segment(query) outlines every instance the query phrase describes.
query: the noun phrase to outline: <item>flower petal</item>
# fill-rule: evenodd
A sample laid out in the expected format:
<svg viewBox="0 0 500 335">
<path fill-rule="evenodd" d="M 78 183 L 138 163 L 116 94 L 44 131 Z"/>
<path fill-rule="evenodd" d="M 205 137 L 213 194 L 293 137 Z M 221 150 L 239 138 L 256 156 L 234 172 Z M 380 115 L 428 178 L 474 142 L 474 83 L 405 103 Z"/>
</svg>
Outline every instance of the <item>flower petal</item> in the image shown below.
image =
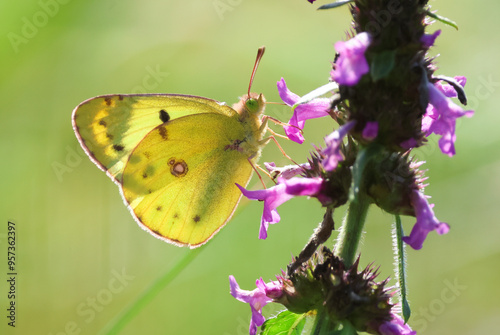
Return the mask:
<svg viewBox="0 0 500 335">
<path fill-rule="evenodd" d="M 284 126 L 285 133 L 291 140 L 300 144 L 304 142 L 304 138 L 301 131 L 304 127 L 306 120 L 316 118 L 327 116 L 330 108 L 330 103 L 328 99 L 318 98 L 319 99 L 314 99 L 306 103 L 296 106 L 293 114 L 287 125 Z M 281 99 L 289 106 L 293 106 L 301 99 L 298 95 L 290 91 L 287 86 L 285 81 L 282 77 L 281 80 L 277 82 L 278 91 Z"/>
<path fill-rule="evenodd" d="M 280 205 L 294 197 L 293 195 L 286 193 L 286 184 L 279 184 L 270 188 L 262 190 L 250 191 L 237 184 L 236 184 L 243 194 L 248 198 L 252 200 L 259 200 L 264 201 L 264 206 L 259 233 L 259 239 L 267 239 L 267 230 L 270 224 L 276 223 L 280 221 L 280 217 L 276 209 Z"/>
<path fill-rule="evenodd" d="M 300 98 L 298 95 L 292 92 L 288 89 L 285 81 L 282 77 L 281 80 L 277 82 L 278 91 L 281 99 L 283 100 L 283 102 L 289 106 L 293 106 Z"/>
<path fill-rule="evenodd" d="M 264 323 L 265 319 L 262 314 L 262 308 L 270 302 L 272 302 L 274 298 L 278 298 L 282 295 L 283 285 L 278 281 L 274 281 L 267 284 L 261 278 L 256 281 L 257 288 L 251 291 L 241 290 L 234 277 L 235 276 L 229 275 L 230 287 L 230 293 L 236 299 L 249 304 L 251 308 L 252 316 L 249 328 L 250 335 L 255 335 L 257 331 L 257 327 L 262 325 Z"/>
<path fill-rule="evenodd" d="M 299 165 L 288 165 L 281 167 L 276 167 L 275 163 L 273 162 L 270 163 L 264 162 L 264 165 L 269 172 L 274 178 L 281 177 L 285 179 L 289 179 L 300 174 L 304 172 L 305 169 L 309 169 L 311 168 L 309 163 L 303 163 Z"/>
<path fill-rule="evenodd" d="M 322 162 L 323 166 L 326 171 L 330 171 L 334 170 L 337 166 L 339 161 L 345 160 L 341 152 L 340 153 L 341 146 L 343 139 L 351 129 L 355 126 L 356 122 L 354 121 L 350 121 L 342 126 L 337 130 L 333 132 L 325 138 L 326 148 L 322 152 L 325 156 Z"/>
<path fill-rule="evenodd" d="M 288 194 L 306 196 L 314 196 L 318 194 L 321 190 L 323 186 L 324 180 L 319 177 L 314 178 L 292 178 L 288 180 L 281 180 L 286 186 L 286 191 Z"/>
<path fill-rule="evenodd" d="M 424 194 L 417 190 L 414 190 L 410 197 L 412 204 L 415 210 L 417 220 L 409 236 L 403 237 L 403 241 L 410 245 L 413 249 L 418 250 L 422 248 L 424 240 L 425 240 L 429 232 L 435 230 L 439 235 L 446 234 L 449 230 L 449 225 L 444 222 L 440 222 L 435 216 L 431 206 L 428 202 Z"/>
<path fill-rule="evenodd" d="M 340 41 L 335 44 L 335 48 L 339 54 L 337 61 L 334 66 L 334 69 L 331 73 L 333 79 L 341 85 L 353 86 L 353 85 L 357 84 L 363 75 L 369 72 L 369 66 L 365 56 L 365 52 L 371 42 L 371 37 L 368 33 L 364 32 L 359 34 L 347 41 Z"/>
<path fill-rule="evenodd" d="M 434 45 L 434 43 L 437 37 L 440 35 L 441 31 L 442 30 L 438 30 L 431 34 L 423 34 L 421 38 L 420 37 L 420 42 L 423 44 L 424 48 L 428 48 Z"/>
<path fill-rule="evenodd" d="M 374 121 L 375 122 L 367 122 L 364 129 L 363 128 L 362 137 L 365 139 L 370 141 L 376 138 L 378 134 L 378 122 Z"/>
<path fill-rule="evenodd" d="M 443 136 L 439 141 L 439 145 L 442 152 L 452 157 L 455 153 L 454 143 L 456 139 L 455 131 L 456 119 L 463 116 L 471 117 L 474 113 L 472 110 L 466 111 L 451 101 L 446 95 L 453 95 L 449 91 L 445 93 L 442 85 L 438 83 L 437 85 L 430 83 L 428 85 L 429 105 L 422 120 L 422 129 L 426 134 L 428 136 L 433 133 Z"/>
<path fill-rule="evenodd" d="M 392 314 L 392 318 L 391 321 L 387 321 L 382 324 L 378 329 L 381 335 L 414 335 L 418 332 L 412 330 L 409 325 L 404 323 L 403 319 L 399 315 Z"/>
</svg>

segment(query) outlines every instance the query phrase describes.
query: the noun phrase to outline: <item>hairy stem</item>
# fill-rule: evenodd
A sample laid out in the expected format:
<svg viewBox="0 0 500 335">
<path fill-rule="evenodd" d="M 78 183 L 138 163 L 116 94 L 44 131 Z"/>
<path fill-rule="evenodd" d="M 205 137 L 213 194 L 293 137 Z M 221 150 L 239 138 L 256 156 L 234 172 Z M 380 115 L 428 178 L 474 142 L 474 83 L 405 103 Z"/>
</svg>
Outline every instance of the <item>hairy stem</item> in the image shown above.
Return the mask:
<svg viewBox="0 0 500 335">
<path fill-rule="evenodd" d="M 341 258 L 348 269 L 354 262 L 361 237 L 365 220 L 367 215 L 368 208 L 370 203 L 367 197 L 360 192 L 349 205 L 347 214 L 340 231 L 335 249 L 335 255 Z"/>
</svg>

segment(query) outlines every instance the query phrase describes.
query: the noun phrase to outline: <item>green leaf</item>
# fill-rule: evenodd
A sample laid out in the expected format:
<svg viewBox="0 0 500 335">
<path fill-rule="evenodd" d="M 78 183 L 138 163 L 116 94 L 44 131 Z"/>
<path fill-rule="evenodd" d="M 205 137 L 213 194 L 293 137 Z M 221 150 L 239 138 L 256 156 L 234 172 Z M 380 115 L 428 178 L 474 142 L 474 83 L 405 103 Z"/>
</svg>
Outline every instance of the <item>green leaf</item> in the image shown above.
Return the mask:
<svg viewBox="0 0 500 335">
<path fill-rule="evenodd" d="M 458 25 L 453 21 L 447 18 L 431 12 L 432 11 L 427 10 L 426 12 L 427 16 L 428 16 L 437 20 L 443 23 L 453 27 L 457 30 L 458 30 Z"/>
<path fill-rule="evenodd" d="M 276 316 L 265 321 L 261 329 L 261 335 L 300 335 L 303 329 L 306 322 L 306 314 L 296 314 L 286 310 Z"/>
<path fill-rule="evenodd" d="M 394 67 L 395 62 L 395 58 L 396 50 L 388 50 L 390 51 L 385 51 L 375 54 L 371 62 L 370 71 L 371 76 L 374 82 L 384 78 L 391 72 Z"/>
<path fill-rule="evenodd" d="M 353 0 L 340 0 L 333 3 L 328 4 L 320 6 L 318 9 L 319 10 L 335 8 L 342 6 L 346 4 L 355 1 Z"/>
<path fill-rule="evenodd" d="M 409 304 L 407 300 L 406 277 L 406 264 L 405 245 L 403 242 L 402 238 L 404 234 L 402 226 L 401 219 L 399 215 L 395 215 L 395 225 L 396 231 L 394 244 L 396 248 L 397 252 L 397 272 L 399 284 L 400 292 L 400 297 L 402 305 L 402 312 L 405 323 L 409 320 L 411 314 L 411 310 Z"/>
</svg>

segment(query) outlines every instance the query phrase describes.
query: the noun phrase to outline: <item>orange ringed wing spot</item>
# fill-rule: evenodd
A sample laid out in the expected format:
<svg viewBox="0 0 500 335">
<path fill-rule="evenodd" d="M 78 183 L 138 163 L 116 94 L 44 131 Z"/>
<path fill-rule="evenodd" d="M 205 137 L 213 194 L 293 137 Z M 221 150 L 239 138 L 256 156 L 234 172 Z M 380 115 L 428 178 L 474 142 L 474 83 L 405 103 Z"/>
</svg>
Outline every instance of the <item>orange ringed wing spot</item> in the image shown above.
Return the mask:
<svg viewBox="0 0 500 335">
<path fill-rule="evenodd" d="M 173 176 L 178 177 L 184 177 L 188 172 L 188 167 L 187 163 L 183 160 L 181 159 L 177 159 L 173 157 L 168 160 L 168 164 L 170 167 L 170 171 Z"/>
</svg>

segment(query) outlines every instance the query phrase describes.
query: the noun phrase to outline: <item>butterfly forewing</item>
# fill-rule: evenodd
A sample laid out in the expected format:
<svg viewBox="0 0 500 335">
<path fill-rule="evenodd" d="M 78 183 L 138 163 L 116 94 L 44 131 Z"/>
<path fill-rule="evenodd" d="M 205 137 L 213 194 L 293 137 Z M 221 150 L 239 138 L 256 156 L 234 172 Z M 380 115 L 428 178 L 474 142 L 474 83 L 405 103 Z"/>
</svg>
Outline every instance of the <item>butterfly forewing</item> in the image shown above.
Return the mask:
<svg viewBox="0 0 500 335">
<path fill-rule="evenodd" d="M 221 114 L 207 113 L 170 120 L 158 126 L 145 136 L 132 152 L 124 170 L 122 180 L 122 194 L 138 222 L 155 235 L 169 242 L 181 245 L 197 246 L 204 243 L 220 229 L 230 218 L 241 196 L 240 192 L 234 183 L 246 186 L 252 174 L 252 168 L 247 159 L 249 153 L 238 148 L 247 135 L 246 130 L 236 117 L 231 117 Z"/>
<path fill-rule="evenodd" d="M 144 95 L 109 95 L 96 97 L 83 102 L 73 111 L 73 126 L 82 146 L 94 162 L 110 176 L 115 182 L 119 183 L 124 168 L 132 151 L 151 130 L 164 122 L 188 115 L 204 113 L 213 113 L 225 115 L 230 117 L 235 115 L 235 111 L 229 107 L 214 100 L 194 96 L 167 94 L 148 94 Z"/>
</svg>

